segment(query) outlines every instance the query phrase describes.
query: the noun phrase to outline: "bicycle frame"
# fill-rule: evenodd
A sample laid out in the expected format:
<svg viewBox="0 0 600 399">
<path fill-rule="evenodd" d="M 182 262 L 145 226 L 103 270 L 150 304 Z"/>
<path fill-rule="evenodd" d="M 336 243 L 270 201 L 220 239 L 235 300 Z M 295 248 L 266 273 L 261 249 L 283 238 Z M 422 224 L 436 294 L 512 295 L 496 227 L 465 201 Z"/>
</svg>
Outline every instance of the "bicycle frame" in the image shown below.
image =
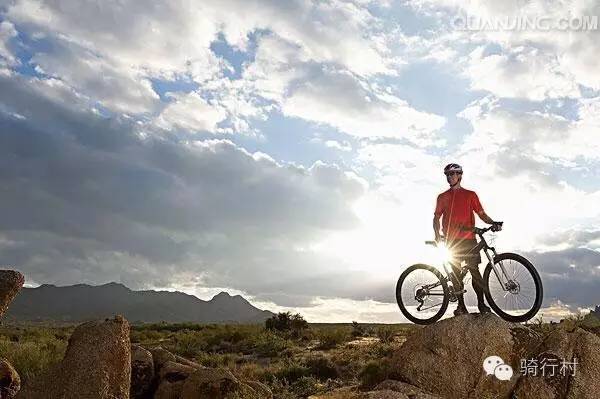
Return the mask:
<svg viewBox="0 0 600 399">
<path fill-rule="evenodd" d="M 494 259 L 498 256 L 495 247 L 489 246 L 483 235 L 486 230 L 480 231 L 476 230 L 476 234 L 479 236 L 480 240 L 477 245 L 473 250 L 476 253 L 483 251 L 496 276 L 504 291 L 508 291 L 514 288 L 510 283 L 512 281 L 508 276 L 503 264 L 499 262 L 499 267 L 494 263 Z M 463 271 L 467 268 L 460 266 L 459 268 L 461 276 L 457 276 L 453 269 L 455 268 L 448 269 L 448 263 L 452 266 L 455 265 L 449 261 L 444 261 L 442 265 L 447 275 L 441 275 L 445 282 L 451 281 L 452 276 L 457 280 L 464 278 Z M 415 299 L 419 299 L 416 296 L 424 294 L 428 296 L 444 296 L 444 292 L 432 292 L 431 290 L 437 287 L 442 283 L 437 282 L 432 284 L 422 286 L 415 295 Z M 424 304 L 422 302 L 417 308 L 419 311 L 428 309 L 437 306 L 436 304 L 423 309 L 420 307 Z M 452 293 L 456 294 L 454 281 L 452 281 Z M 503 281 L 501 276 L 504 276 L 505 280 Z M 493 255 L 489 255 L 491 250 Z M 435 245 L 434 242 L 429 242 L 431 243 Z M 465 292 L 464 287 L 462 292 Z"/>
<path fill-rule="evenodd" d="M 499 282 L 505 291 L 509 290 L 509 281 L 511 281 L 502 263 L 500 263 L 498 267 L 494 262 L 495 257 L 498 255 L 495 247 L 489 246 L 482 233 L 478 233 L 480 240 L 477 246 L 473 250 L 473 252 L 478 253 L 481 251 L 485 252 L 486 257 L 494 272 Z M 452 267 L 452 262 L 446 261 L 442 263 L 448 277 L 446 277 L 446 281 L 448 281 L 450 276 L 454 276 L 458 280 L 459 278 L 454 271 L 453 267 L 449 270 L 447 266 L 449 263 Z M 461 266 L 459 269 L 461 272 L 466 268 Z M 503 282 L 501 275 L 505 276 L 505 282 Z M 494 254 L 490 256 L 490 250 Z"/>
</svg>

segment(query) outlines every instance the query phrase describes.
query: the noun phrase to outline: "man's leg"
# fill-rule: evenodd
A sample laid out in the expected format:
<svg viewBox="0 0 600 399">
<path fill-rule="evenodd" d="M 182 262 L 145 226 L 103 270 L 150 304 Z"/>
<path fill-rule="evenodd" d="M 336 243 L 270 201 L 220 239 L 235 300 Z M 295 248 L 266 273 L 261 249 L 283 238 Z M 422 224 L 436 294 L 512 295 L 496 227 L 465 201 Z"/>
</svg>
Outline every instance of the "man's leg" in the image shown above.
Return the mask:
<svg viewBox="0 0 600 399">
<path fill-rule="evenodd" d="M 454 274 L 452 279 L 454 289 L 456 293 L 458 304 L 457 308 L 454 312 L 455 317 L 461 314 L 469 313 L 465 305 L 463 293 L 464 287 L 462 280 L 460 277 L 460 270 L 452 263 L 452 267 Z"/>
<path fill-rule="evenodd" d="M 470 264 L 468 267 L 472 277 L 472 286 L 477 296 L 478 306 L 480 313 L 490 312 L 490 310 L 485 303 L 484 296 L 484 292 L 485 288 L 483 279 L 481 275 L 477 264 Z"/>
</svg>

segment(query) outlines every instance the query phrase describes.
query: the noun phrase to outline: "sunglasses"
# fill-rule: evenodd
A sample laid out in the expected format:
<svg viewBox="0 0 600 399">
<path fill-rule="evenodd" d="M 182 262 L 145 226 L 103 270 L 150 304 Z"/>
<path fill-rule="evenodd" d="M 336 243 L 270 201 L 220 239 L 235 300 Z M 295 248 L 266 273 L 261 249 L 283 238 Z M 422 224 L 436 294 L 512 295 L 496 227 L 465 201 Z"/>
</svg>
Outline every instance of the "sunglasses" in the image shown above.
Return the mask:
<svg viewBox="0 0 600 399">
<path fill-rule="evenodd" d="M 455 171 L 451 172 L 446 173 L 447 178 L 449 176 L 458 175 L 462 175 L 462 172 L 458 172 Z"/>
</svg>

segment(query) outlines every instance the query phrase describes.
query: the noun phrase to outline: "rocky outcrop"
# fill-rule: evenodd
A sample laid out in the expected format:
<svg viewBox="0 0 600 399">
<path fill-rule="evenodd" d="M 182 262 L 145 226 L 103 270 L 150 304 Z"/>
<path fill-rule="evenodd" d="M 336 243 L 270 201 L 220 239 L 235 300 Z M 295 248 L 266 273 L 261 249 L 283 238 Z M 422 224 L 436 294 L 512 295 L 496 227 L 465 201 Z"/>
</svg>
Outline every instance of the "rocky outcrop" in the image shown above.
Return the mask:
<svg viewBox="0 0 600 399">
<path fill-rule="evenodd" d="M 24 283 L 24 276 L 19 272 L 11 270 L 0 270 L 0 319 L 8 308 L 8 306 L 21 289 Z M 0 358 L 0 399 L 11 399 L 15 397 L 21 388 L 21 380 L 17 371 L 6 359 Z"/>
<path fill-rule="evenodd" d="M 0 318 L 5 313 L 10 303 L 21 289 L 24 283 L 24 276 L 20 273 L 16 271 L 10 270 L 0 270 Z"/>
<path fill-rule="evenodd" d="M 515 392 L 519 399 L 550 399 L 577 398 L 588 399 L 597 398 L 600 394 L 600 337 L 579 328 L 571 329 L 560 326 L 548 335 L 541 345 L 535 358 L 536 366 L 545 365 L 542 369 L 538 366 L 534 376 L 533 369 L 519 380 Z M 568 365 L 565 361 L 575 364 L 573 370 L 566 367 L 561 370 L 561 366 Z"/>
<path fill-rule="evenodd" d="M 392 363 L 398 379 L 428 390 L 445 398 L 480 398 L 486 395 L 497 398 L 509 398 L 519 378 L 518 372 L 520 359 L 531 356 L 539 342 L 540 336 L 532 330 L 522 325 L 507 322 L 492 314 L 467 314 L 457 317 L 449 318 L 421 329 L 415 330 L 394 356 Z M 487 374 L 483 367 L 484 360 L 491 356 L 498 356 L 507 365 L 511 366 L 515 371 L 510 379 L 505 381 Z"/>
<path fill-rule="evenodd" d="M 407 396 L 412 399 L 443 399 L 439 396 L 437 396 L 424 391 L 416 386 L 403 382 L 395 380 L 385 380 L 376 386 L 374 390 L 390 390 L 401 393 Z"/>
<path fill-rule="evenodd" d="M 224 399 L 235 395 L 248 398 L 257 397 L 253 389 L 237 380 L 237 379 L 229 370 L 217 368 L 218 369 L 209 369 L 197 370 L 186 380 L 182 389 L 181 399 Z"/>
<path fill-rule="evenodd" d="M 442 397 L 430 394 L 417 387 L 410 384 L 394 380 L 386 380 L 376 386 L 373 390 L 364 392 L 359 390 L 358 386 L 343 387 L 323 394 L 313 395 L 308 399 L 443 399 Z"/>
<path fill-rule="evenodd" d="M 222 398 L 251 399 L 273 399 L 272 391 L 265 385 L 256 381 L 240 381 L 229 371 L 225 369 L 213 369 L 205 367 L 182 357 L 171 353 L 164 348 L 158 347 L 149 350 L 153 358 L 155 374 L 155 378 L 151 385 L 154 389 L 148 398 L 159 399 L 181 399 L 188 398 L 201 399 L 205 398 L 216 399 Z M 132 392 L 139 390 L 132 385 Z"/>
<path fill-rule="evenodd" d="M 5 360 L 0 358 L 0 399 L 13 399 L 16 395 L 20 389 L 21 381 L 19 375 L 12 365 Z"/>
<path fill-rule="evenodd" d="M 149 351 L 138 345 L 131 345 L 131 376 L 130 399 L 147 399 L 151 393 L 153 380 L 154 380 L 154 364 L 152 355 Z"/>
<path fill-rule="evenodd" d="M 100 399 L 129 399 L 131 375 L 131 353 L 129 337 L 129 323 L 123 318 L 118 316 L 113 319 L 108 319 L 103 322 L 90 322 L 82 324 L 75 329 L 70 339 L 64 359 L 54 368 L 50 370 L 43 376 L 30 383 L 26 383 L 18 397 L 26 399 L 57 399 L 61 398 Z"/>
</svg>

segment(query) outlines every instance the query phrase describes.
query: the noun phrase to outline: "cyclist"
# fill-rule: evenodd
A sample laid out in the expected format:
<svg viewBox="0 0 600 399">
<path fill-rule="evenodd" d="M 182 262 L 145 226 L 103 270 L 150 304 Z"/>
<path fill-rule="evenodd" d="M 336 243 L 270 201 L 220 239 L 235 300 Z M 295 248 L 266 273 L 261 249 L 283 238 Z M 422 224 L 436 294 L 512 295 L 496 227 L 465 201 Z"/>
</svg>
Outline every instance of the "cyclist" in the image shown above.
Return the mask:
<svg viewBox="0 0 600 399">
<path fill-rule="evenodd" d="M 479 251 L 475 250 L 477 243 L 472 229 L 475 225 L 474 212 L 478 215 L 482 221 L 492 225 L 492 232 L 501 230 L 501 222 L 495 222 L 485 213 L 476 193 L 461 187 L 462 173 L 462 167 L 452 162 L 443 169 L 450 187 L 448 190 L 438 195 L 434 214 L 433 225 L 436 243 L 444 240 L 453 257 L 452 266 L 455 274 L 459 277 L 458 281 L 452 281 L 457 292 L 458 306 L 454 312 L 455 316 L 468 313 L 463 296 L 463 283 L 459 273 L 460 264 L 464 260 L 472 277 L 472 285 L 477 297 L 479 313 L 490 313 L 490 308 L 484 303 L 484 282 L 479 270 L 481 259 Z M 443 237 L 440 233 L 440 216 L 442 216 Z"/>
</svg>

